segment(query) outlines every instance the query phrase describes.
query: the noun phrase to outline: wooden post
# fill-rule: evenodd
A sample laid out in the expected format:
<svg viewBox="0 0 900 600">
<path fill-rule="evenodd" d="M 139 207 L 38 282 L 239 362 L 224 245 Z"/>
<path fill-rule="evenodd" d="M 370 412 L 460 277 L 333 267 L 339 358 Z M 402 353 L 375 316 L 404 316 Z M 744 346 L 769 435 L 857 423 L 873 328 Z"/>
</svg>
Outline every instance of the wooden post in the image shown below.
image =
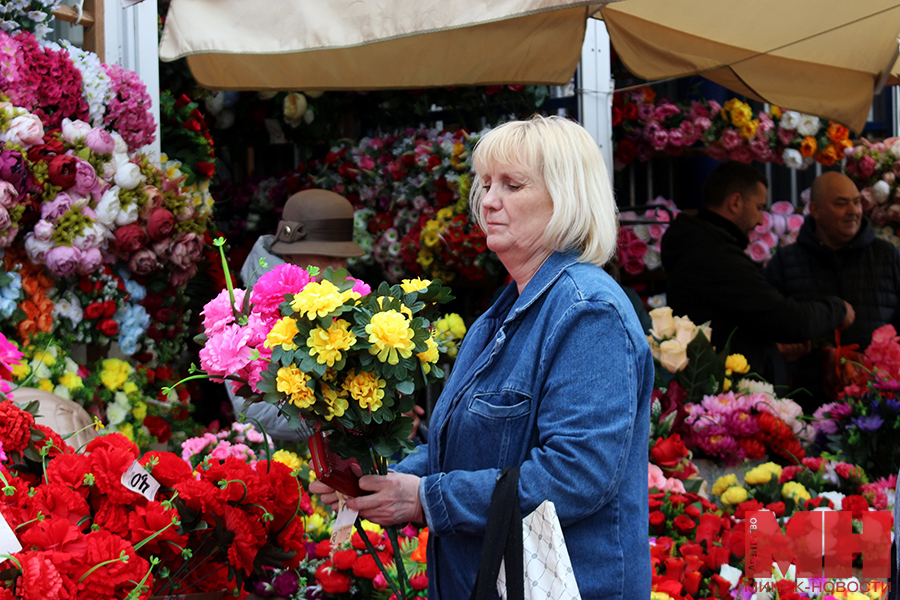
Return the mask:
<svg viewBox="0 0 900 600">
<path fill-rule="evenodd" d="M 106 62 L 105 57 L 105 31 L 104 0 L 85 0 L 84 5 L 84 10 L 94 16 L 94 23 L 92 27 L 85 29 L 84 36 L 84 49 L 93 52 L 98 55 L 101 62 Z"/>
</svg>

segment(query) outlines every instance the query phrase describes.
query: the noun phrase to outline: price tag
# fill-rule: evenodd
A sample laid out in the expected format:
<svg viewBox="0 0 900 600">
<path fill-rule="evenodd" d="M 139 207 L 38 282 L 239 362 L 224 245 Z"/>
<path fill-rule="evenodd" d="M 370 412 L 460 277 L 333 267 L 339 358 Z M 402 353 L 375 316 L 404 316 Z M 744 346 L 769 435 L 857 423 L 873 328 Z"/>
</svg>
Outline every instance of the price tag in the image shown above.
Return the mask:
<svg viewBox="0 0 900 600">
<path fill-rule="evenodd" d="M 126 488 L 143 496 L 149 500 L 153 501 L 160 485 L 144 467 L 136 460 L 135 460 L 126 472 L 121 476 L 121 482 Z"/>
<path fill-rule="evenodd" d="M 0 554 L 13 554 L 22 550 L 22 547 L 17 538 L 14 532 L 8 524 L 2 514 L 0 512 Z"/>
<path fill-rule="evenodd" d="M 339 504 L 339 510 L 333 528 L 331 543 L 333 547 L 340 545 L 349 540 L 355 522 L 358 515 L 358 511 L 351 509 L 346 506 L 346 498 L 340 492 L 336 492 Z"/>
</svg>

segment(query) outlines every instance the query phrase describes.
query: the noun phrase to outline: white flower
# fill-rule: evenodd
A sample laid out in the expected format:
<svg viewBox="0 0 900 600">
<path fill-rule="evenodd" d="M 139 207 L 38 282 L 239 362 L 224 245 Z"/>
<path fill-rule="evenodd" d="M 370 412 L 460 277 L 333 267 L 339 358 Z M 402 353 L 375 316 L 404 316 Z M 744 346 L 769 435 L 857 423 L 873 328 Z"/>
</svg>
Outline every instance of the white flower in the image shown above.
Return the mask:
<svg viewBox="0 0 900 600">
<path fill-rule="evenodd" d="M 79 365 L 73 360 L 67 356 L 63 359 L 65 366 L 65 373 L 77 374 L 79 369 Z M 77 297 L 75 300 L 77 301 Z"/>
<path fill-rule="evenodd" d="M 128 148 L 127 144 L 119 133 L 115 131 L 110 133 L 115 142 L 114 154 L 127 154 Z"/>
<path fill-rule="evenodd" d="M 121 188 L 125 190 L 132 190 L 142 183 L 145 179 L 141 171 L 139 166 L 130 162 L 118 165 L 115 176 L 115 183 Z"/>
<path fill-rule="evenodd" d="M 105 226 L 110 227 L 114 224 L 121 209 L 120 205 L 119 194 L 120 188 L 114 185 L 104 193 L 95 210 L 97 221 Z"/>
<path fill-rule="evenodd" d="M 781 126 L 789 130 L 796 130 L 800 123 L 802 116 L 799 112 L 793 111 L 785 111 L 782 115 L 780 122 Z"/>
<path fill-rule="evenodd" d="M 890 185 L 883 180 L 879 180 L 872 188 L 872 195 L 877 204 L 884 204 L 888 200 L 890 193 Z"/>
<path fill-rule="evenodd" d="M 655 247 L 649 246 L 643 258 L 645 266 L 650 272 L 661 267 L 661 259 L 659 251 Z"/>
<path fill-rule="evenodd" d="M 310 124 L 314 121 L 315 115 L 314 111 L 312 109 L 308 108 L 303 117 L 304 122 L 308 125 L 309 124 Z"/>
<path fill-rule="evenodd" d="M 114 426 L 123 422 L 127 416 L 129 410 L 118 403 L 113 403 L 107 406 L 107 418 L 109 422 L 109 425 Z"/>
<path fill-rule="evenodd" d="M 738 391 L 745 394 L 763 393 L 773 397 L 775 393 L 774 386 L 767 382 L 744 378 L 738 384 Z"/>
<path fill-rule="evenodd" d="M 225 102 L 225 92 L 219 91 L 205 98 L 205 106 L 208 111 L 214 115 L 218 115 L 223 110 Z"/>
<path fill-rule="evenodd" d="M 63 384 L 58 384 L 53 391 L 54 394 L 63 398 L 67 400 L 71 400 L 71 394 L 69 390 Z"/>
<path fill-rule="evenodd" d="M 820 128 L 820 119 L 814 116 L 803 114 L 797 127 L 798 133 L 803 136 L 812 136 L 816 134 Z"/>
<path fill-rule="evenodd" d="M 835 491 L 831 491 L 829 492 L 820 492 L 818 496 L 820 497 L 824 497 L 831 501 L 834 505 L 834 510 L 838 511 L 842 511 L 842 501 L 845 495 Z"/>
<path fill-rule="evenodd" d="M 803 157 L 799 150 L 788 148 L 783 151 L 783 158 L 785 166 L 795 170 L 803 168 Z"/>
<path fill-rule="evenodd" d="M 82 95 L 88 106 L 91 123 L 96 127 L 102 127 L 106 108 L 113 97 L 113 93 L 110 78 L 102 67 L 101 61 L 97 55 L 73 45 L 67 40 L 63 40 L 61 44 L 69 54 L 70 58 L 82 74 Z"/>
<path fill-rule="evenodd" d="M 45 255 L 56 245 L 50 240 L 40 240 L 32 233 L 26 234 L 25 245 L 26 252 L 31 259 L 38 263 L 44 263 Z"/>
<path fill-rule="evenodd" d="M 733 567 L 726 563 L 722 563 L 720 570 L 720 576 L 729 582 L 731 585 L 730 589 L 734 589 L 743 574 L 742 570 Z"/>
<path fill-rule="evenodd" d="M 651 241 L 652 237 L 649 232 L 649 227 L 645 224 L 638 224 L 633 226 L 633 232 L 638 238 L 648 244 Z"/>
<path fill-rule="evenodd" d="M 62 137 L 66 142 L 73 144 L 84 141 L 85 135 L 92 129 L 91 125 L 80 120 L 72 121 L 68 118 L 64 118 L 61 125 Z"/>
<path fill-rule="evenodd" d="M 136 222 L 139 216 L 139 210 L 136 202 L 131 202 L 127 207 L 122 209 L 117 215 L 115 224 L 120 227 Z"/>
<path fill-rule="evenodd" d="M 899 138 L 894 142 L 890 148 L 890 152 L 897 158 L 900 158 L 900 138 Z"/>
<path fill-rule="evenodd" d="M 666 302 L 667 302 L 665 293 L 661 293 L 650 297 L 647 300 L 647 305 L 652 309 L 660 308 L 666 306 Z"/>
</svg>

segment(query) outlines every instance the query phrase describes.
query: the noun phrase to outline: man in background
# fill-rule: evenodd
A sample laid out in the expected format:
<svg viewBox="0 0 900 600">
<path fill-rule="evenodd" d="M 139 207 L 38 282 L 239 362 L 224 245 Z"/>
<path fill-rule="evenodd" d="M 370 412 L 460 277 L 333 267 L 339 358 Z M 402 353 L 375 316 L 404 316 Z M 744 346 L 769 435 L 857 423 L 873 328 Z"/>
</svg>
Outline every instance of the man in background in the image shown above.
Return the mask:
<svg viewBox="0 0 900 600">
<path fill-rule="evenodd" d="M 869 345 L 874 330 L 886 324 L 900 325 L 900 251 L 887 241 L 877 238 L 869 220 L 863 216 L 860 194 L 852 180 L 842 173 L 831 171 L 821 174 L 813 183 L 810 195 L 810 214 L 806 217 L 795 244 L 780 248 L 765 269 L 765 276 L 784 296 L 801 301 L 814 300 L 832 296 L 844 298 L 854 307 L 856 318 L 852 325 L 840 333 L 840 345 L 858 344 L 861 351 Z M 835 345 L 834 331 L 830 331 L 801 350 L 799 360 L 789 366 L 794 388 L 804 388 L 812 394 L 798 397 L 798 401 L 810 412 L 828 401 L 823 384 L 823 365 L 826 359 L 822 347 Z"/>
<path fill-rule="evenodd" d="M 662 261 L 667 274 L 667 300 L 676 315 L 690 317 L 697 325 L 711 320 L 714 346 L 721 351 L 731 335 L 729 352 L 743 354 L 753 370 L 775 385 L 787 384 L 786 368 L 775 343 L 803 343 L 826 334 L 836 328 L 849 326 L 854 320 L 853 307 L 834 295 L 802 301 L 787 298 L 768 282 L 754 263 L 745 253 L 749 232 L 762 222 L 762 213 L 766 206 L 768 181 L 764 175 L 748 165 L 732 161 L 721 164 L 710 175 L 703 187 L 703 206 L 695 217 L 682 212 L 667 230 L 661 242 Z"/>
</svg>

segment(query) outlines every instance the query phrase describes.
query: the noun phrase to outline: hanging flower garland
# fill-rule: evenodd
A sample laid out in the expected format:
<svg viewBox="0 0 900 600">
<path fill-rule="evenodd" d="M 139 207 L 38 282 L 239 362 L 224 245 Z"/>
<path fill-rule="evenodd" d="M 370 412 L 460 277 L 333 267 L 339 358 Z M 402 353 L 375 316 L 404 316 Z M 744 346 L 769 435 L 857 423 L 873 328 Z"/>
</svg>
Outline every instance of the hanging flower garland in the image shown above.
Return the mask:
<svg viewBox="0 0 900 600">
<path fill-rule="evenodd" d="M 842 158 L 844 149 L 852 146 L 847 128 L 835 122 L 823 122 L 817 117 L 774 107 L 769 111 L 754 112 L 748 104 L 733 97 L 722 106 L 714 100 L 703 99 L 677 102 L 657 96 L 650 88 L 616 94 L 613 101 L 612 118 L 616 168 L 621 169 L 635 160 L 646 161 L 656 154 L 675 156 L 683 154 L 687 150 L 697 150 L 717 160 L 775 162 L 796 169 L 803 169 L 816 162 L 828 167 Z"/>
</svg>

